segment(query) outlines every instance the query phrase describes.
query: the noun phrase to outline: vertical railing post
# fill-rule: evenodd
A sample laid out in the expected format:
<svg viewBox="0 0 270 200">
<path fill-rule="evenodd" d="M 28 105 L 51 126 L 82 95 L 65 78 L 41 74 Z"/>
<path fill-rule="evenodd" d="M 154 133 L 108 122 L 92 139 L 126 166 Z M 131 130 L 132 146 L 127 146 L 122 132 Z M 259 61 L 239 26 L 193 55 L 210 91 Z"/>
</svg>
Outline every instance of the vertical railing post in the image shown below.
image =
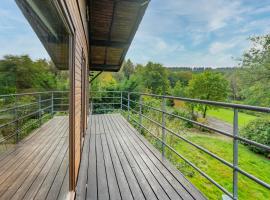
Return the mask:
<svg viewBox="0 0 270 200">
<path fill-rule="evenodd" d="M 139 123 L 140 129 L 139 131 L 142 135 L 142 102 L 143 104 L 142 100 L 142 96 L 140 93 L 139 100 Z"/>
<path fill-rule="evenodd" d="M 18 109 L 17 111 L 18 103 L 18 99 L 16 95 L 15 98 L 15 105 L 14 112 L 15 126 L 16 139 L 16 143 L 20 142 L 19 141 L 19 129 L 18 114 Z"/>
<path fill-rule="evenodd" d="M 238 109 L 235 108 L 234 111 L 233 129 L 233 196 L 234 200 L 237 200 L 238 198 L 238 173 L 237 169 L 238 165 L 238 138 L 237 140 L 238 134 Z"/>
<path fill-rule="evenodd" d="M 51 114 L 53 117 L 54 111 L 54 92 L 52 92 L 51 95 Z"/>
<path fill-rule="evenodd" d="M 128 121 L 130 121 L 130 93 L 128 91 Z"/>
<path fill-rule="evenodd" d="M 38 97 L 38 114 L 39 126 L 41 126 L 41 122 L 42 124 L 41 119 L 41 94 L 39 94 Z"/>
<path fill-rule="evenodd" d="M 166 138 L 166 134 L 165 125 L 166 127 L 165 120 L 166 104 L 166 100 L 164 96 L 162 98 L 162 160 L 164 160 L 165 156 L 165 148 Z"/>
<path fill-rule="evenodd" d="M 120 103 L 121 111 L 123 109 L 122 104 L 123 106 L 123 92 L 121 91 Z"/>
</svg>

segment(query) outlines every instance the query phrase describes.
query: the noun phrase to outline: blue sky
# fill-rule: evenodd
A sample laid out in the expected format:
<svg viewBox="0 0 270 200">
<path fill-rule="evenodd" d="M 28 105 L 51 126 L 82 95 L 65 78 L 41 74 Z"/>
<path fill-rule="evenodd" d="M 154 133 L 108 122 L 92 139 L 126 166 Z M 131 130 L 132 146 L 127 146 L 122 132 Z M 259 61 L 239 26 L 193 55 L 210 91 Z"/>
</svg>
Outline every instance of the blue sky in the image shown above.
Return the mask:
<svg viewBox="0 0 270 200">
<path fill-rule="evenodd" d="M 211 67 L 232 67 L 238 63 L 234 60 L 240 57 L 244 51 L 250 47 L 249 36 L 266 34 L 270 32 L 270 0 L 152 0 L 149 6 L 129 51 L 126 57 L 137 63 L 145 63 L 149 60 L 162 63 L 166 66 L 183 66 L 192 67 L 196 66 Z M 28 54 L 33 58 L 48 58 L 48 55 L 29 25 L 20 12 L 13 0 L 1 0 L 0 9 L 0 57 L 6 54 Z"/>
</svg>

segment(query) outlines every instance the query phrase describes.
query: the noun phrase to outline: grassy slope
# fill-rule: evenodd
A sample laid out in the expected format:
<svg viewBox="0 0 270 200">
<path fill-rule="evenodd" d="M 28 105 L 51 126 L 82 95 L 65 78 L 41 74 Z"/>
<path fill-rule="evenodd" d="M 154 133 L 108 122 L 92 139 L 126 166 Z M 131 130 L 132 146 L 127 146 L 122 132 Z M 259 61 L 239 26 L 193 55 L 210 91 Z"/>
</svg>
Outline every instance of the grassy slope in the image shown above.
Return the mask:
<svg viewBox="0 0 270 200">
<path fill-rule="evenodd" d="M 213 110 L 208 110 L 207 112 L 207 116 L 213 117 L 220 120 L 227 122 L 231 124 L 233 124 L 233 119 L 234 111 L 230 109 L 220 108 L 218 109 Z M 244 126 L 251 121 L 256 119 L 257 117 L 253 115 L 248 114 L 240 112 L 239 113 L 239 126 L 242 127 Z M 185 107 L 185 103 L 181 101 L 174 101 L 175 107 L 176 108 L 181 108 Z"/>
<path fill-rule="evenodd" d="M 178 142 L 174 148 L 183 155 L 195 164 L 207 174 L 229 191 L 232 192 L 232 171 L 230 168 L 223 165 L 215 159 L 196 149 L 190 145 L 184 142 Z M 270 160 L 265 158 L 250 151 L 244 146 L 240 144 L 239 147 L 239 167 L 261 179 L 269 183 L 270 181 Z M 185 137 L 193 142 L 202 146 L 221 157 L 230 162 L 232 162 L 232 141 L 220 137 L 200 134 L 191 134 Z M 182 171 L 191 182 L 210 199 L 221 199 L 222 192 L 219 190 L 197 172 L 187 165 L 180 159 L 175 156 L 172 157 L 172 162 L 177 165 L 179 170 Z M 239 174 L 239 199 L 251 200 L 258 199 L 262 200 L 265 199 L 270 199 L 270 191 L 251 181 L 247 178 Z"/>
<path fill-rule="evenodd" d="M 232 124 L 233 124 L 233 117 L 234 113 L 233 110 L 225 109 L 221 108 L 219 109 L 213 110 L 209 110 L 207 114 L 208 116 L 216 118 L 229 123 Z M 256 119 L 257 117 L 253 115 L 248 114 L 239 112 L 239 126 L 242 127 L 244 126 L 251 121 Z"/>
</svg>

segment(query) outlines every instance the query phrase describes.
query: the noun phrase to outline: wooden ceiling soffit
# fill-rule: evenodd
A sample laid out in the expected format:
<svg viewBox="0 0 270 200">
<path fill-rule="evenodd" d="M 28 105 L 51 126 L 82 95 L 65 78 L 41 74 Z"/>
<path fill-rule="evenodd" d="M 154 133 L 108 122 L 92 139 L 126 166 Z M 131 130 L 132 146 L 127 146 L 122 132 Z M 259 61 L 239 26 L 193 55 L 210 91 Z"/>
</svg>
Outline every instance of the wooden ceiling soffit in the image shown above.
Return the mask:
<svg viewBox="0 0 270 200">
<path fill-rule="evenodd" d="M 119 71 L 132 41 L 140 23 L 143 17 L 149 2 L 149 0 L 89 0 L 89 11 L 90 15 L 89 26 L 90 49 L 91 49 L 90 59 L 91 63 L 90 66 L 90 70 L 97 71 Z M 101 51 L 102 48 L 105 51 Z"/>
</svg>

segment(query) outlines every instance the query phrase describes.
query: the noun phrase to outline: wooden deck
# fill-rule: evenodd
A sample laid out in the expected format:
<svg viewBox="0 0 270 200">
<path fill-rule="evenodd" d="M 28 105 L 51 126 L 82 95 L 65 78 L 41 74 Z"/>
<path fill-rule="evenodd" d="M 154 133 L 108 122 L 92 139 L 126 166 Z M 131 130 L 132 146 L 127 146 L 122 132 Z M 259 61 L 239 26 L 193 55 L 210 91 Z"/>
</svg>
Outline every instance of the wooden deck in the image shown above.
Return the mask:
<svg viewBox="0 0 270 200">
<path fill-rule="evenodd" d="M 90 127 L 85 139 L 81 164 L 76 192 L 76 200 L 89 199 L 95 200 L 120 199 L 128 200 L 136 199 L 157 199 L 161 200 L 180 199 L 188 200 L 195 199 L 205 199 L 203 195 L 178 171 L 167 161 L 162 161 L 159 153 L 119 114 L 108 114 L 104 115 L 98 115 L 90 116 Z"/>
<path fill-rule="evenodd" d="M 46 199 L 50 200 L 59 199 L 66 199 L 66 195 L 68 194 L 68 117 L 54 117 L 53 119 L 46 123 L 17 145 L 16 148 L 9 151 L 4 154 L 0 155 L 0 200 L 19 199 L 23 199 L 27 200 L 32 199 L 40 199 L 38 200 Z"/>
</svg>

